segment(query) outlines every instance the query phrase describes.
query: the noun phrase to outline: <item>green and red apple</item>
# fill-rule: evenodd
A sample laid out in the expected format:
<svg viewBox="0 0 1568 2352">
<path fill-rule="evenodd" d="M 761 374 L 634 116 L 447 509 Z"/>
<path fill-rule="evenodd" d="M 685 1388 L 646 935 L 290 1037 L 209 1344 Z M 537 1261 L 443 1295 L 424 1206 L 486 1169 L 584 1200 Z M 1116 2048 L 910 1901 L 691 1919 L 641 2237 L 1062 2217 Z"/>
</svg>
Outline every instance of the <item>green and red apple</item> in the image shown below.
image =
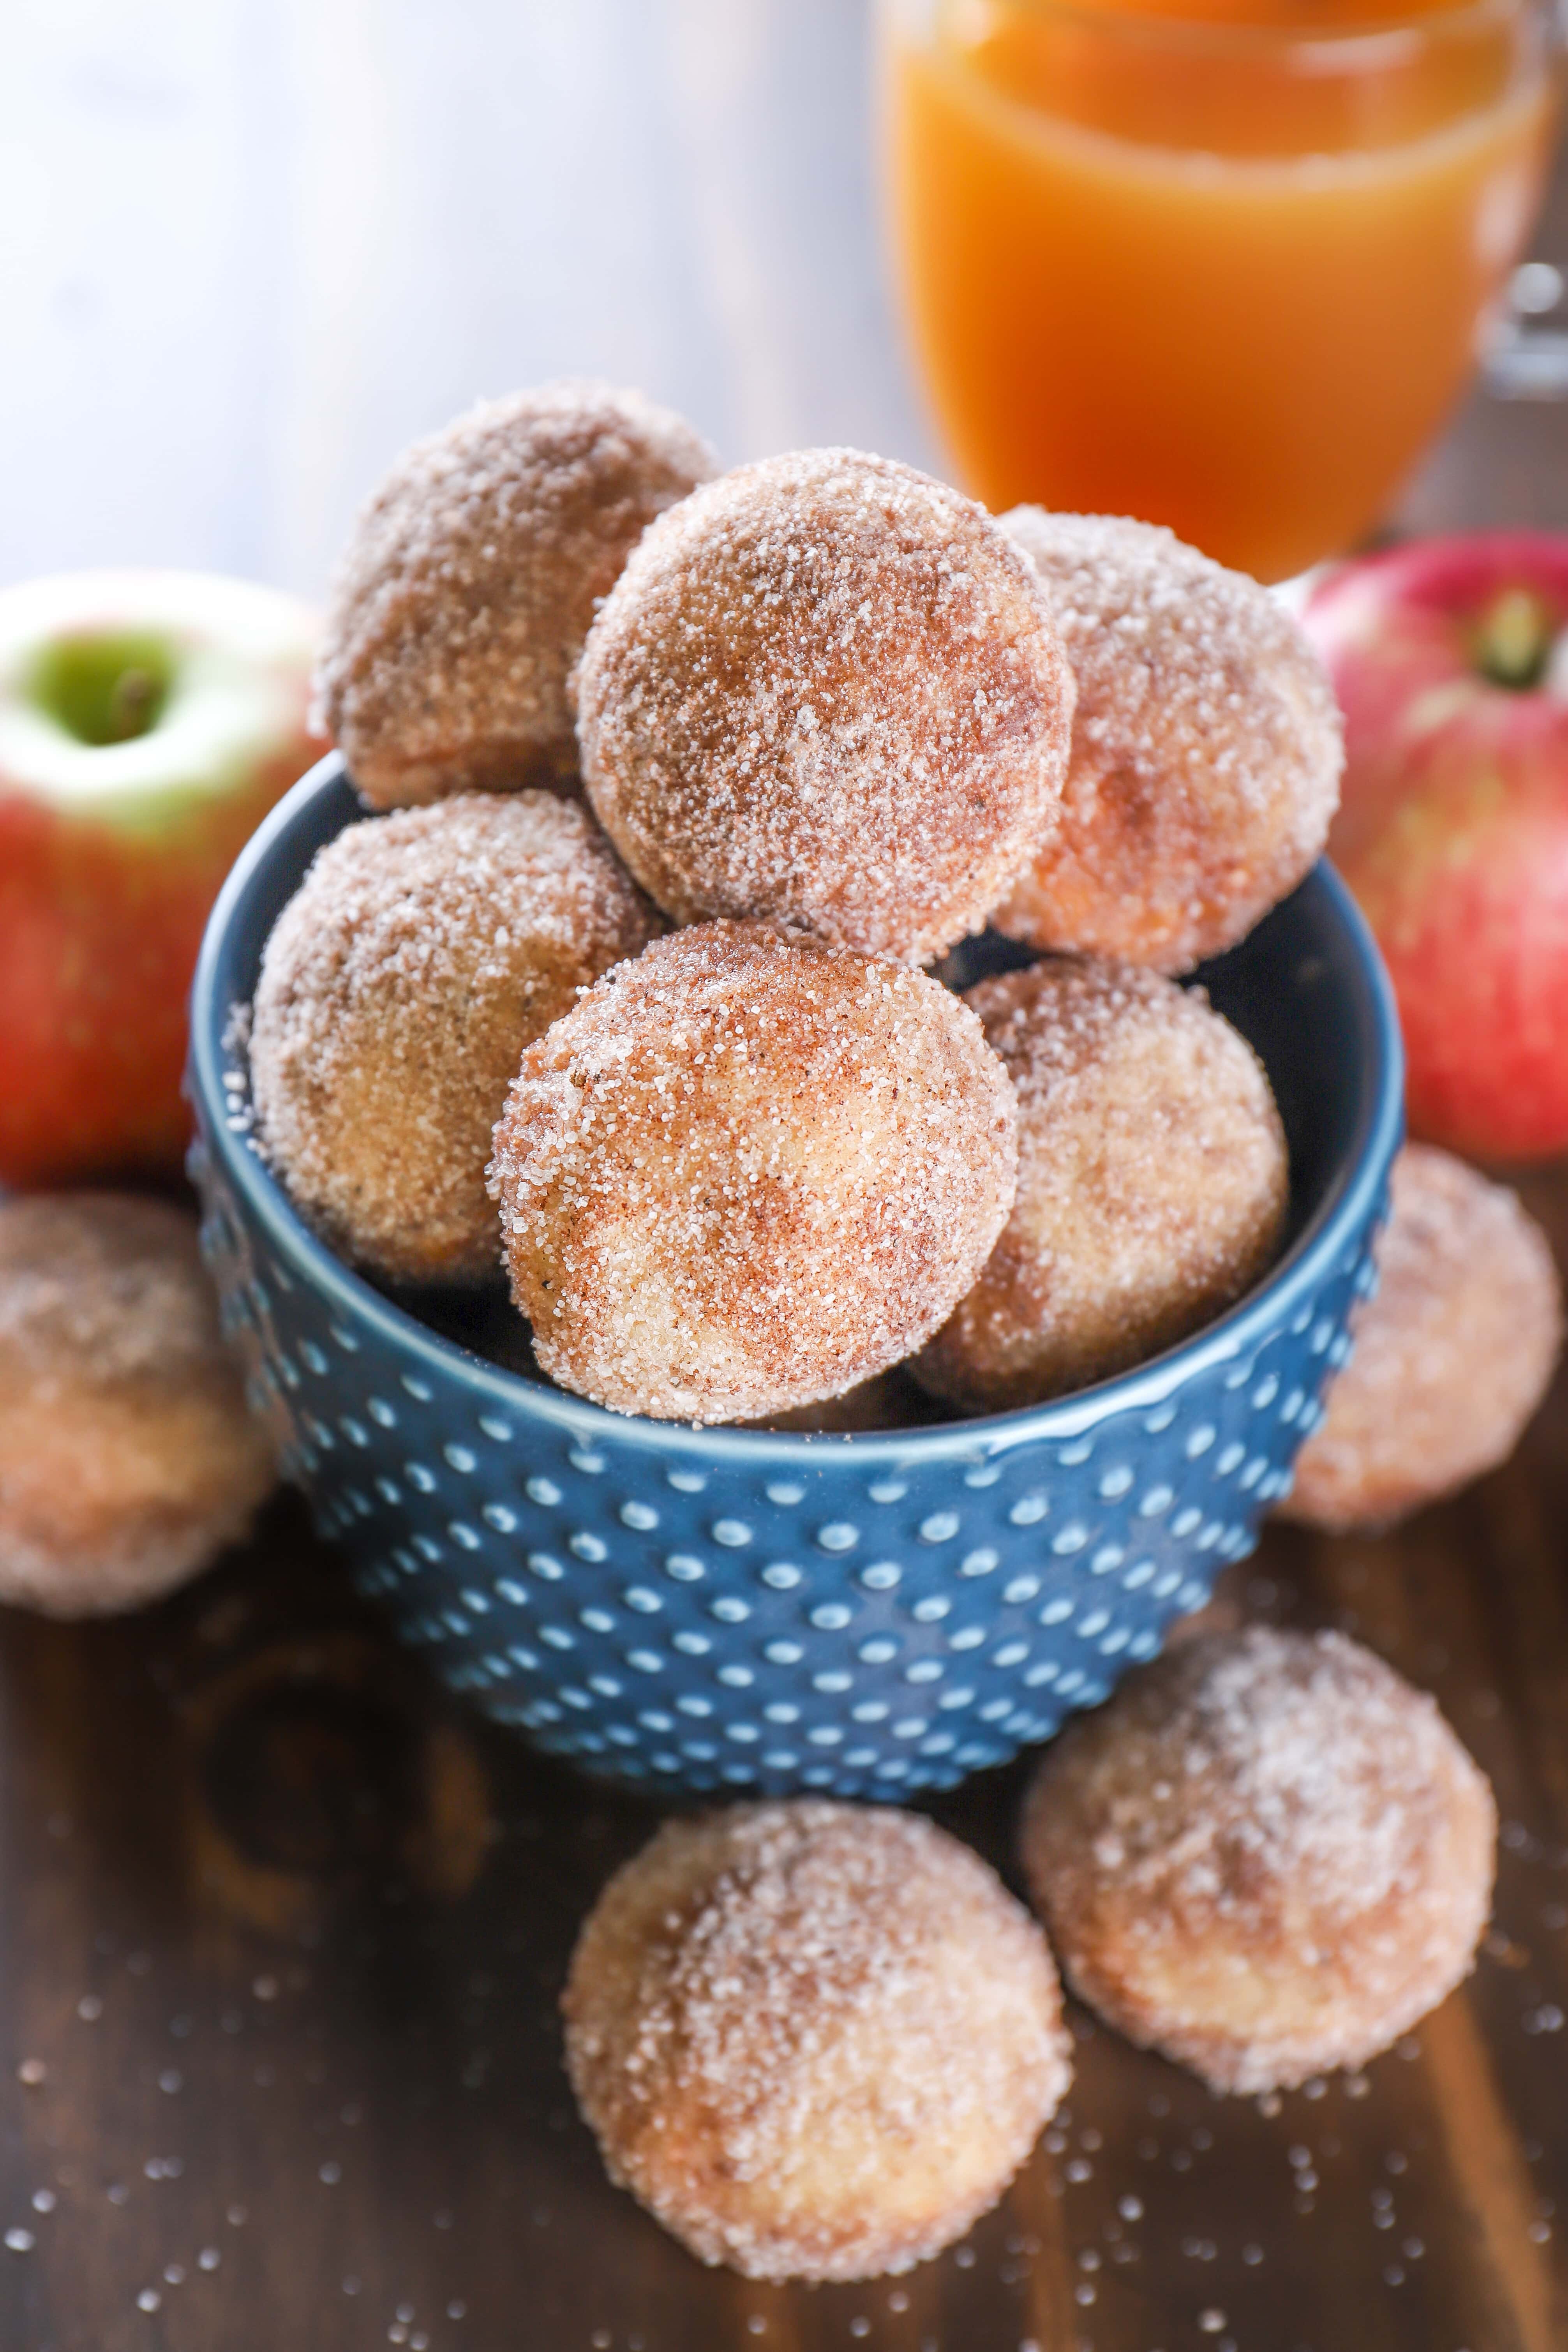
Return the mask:
<svg viewBox="0 0 1568 2352">
<path fill-rule="evenodd" d="M 308 707 L 317 624 L 295 599 L 258 585 L 202 574 L 142 570 L 58 575 L 0 590 L 0 1182 L 25 1185 L 179 1166 L 189 1128 L 179 1089 L 186 1043 L 186 1001 L 204 923 L 225 874 L 261 817 L 325 747 L 309 730 Z"/>
<path fill-rule="evenodd" d="M 1342 803 L 1327 847 L 1371 922 L 1393 979 L 1406 1042 L 1408 1119 L 1414 1133 L 1471 1157 L 1509 1161 L 1568 1149 L 1568 537 L 1510 530 L 1412 543 L 1338 567 L 1310 598 L 1303 623 L 1327 665 L 1344 715 L 1347 756 Z"/>
</svg>

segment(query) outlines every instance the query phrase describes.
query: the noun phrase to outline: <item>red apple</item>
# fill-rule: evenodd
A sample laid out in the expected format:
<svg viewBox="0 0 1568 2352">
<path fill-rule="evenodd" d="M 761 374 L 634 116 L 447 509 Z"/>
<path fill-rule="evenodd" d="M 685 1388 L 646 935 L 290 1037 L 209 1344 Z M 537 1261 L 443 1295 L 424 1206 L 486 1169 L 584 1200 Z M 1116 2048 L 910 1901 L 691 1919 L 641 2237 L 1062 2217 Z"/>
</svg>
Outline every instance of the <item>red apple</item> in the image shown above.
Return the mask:
<svg viewBox="0 0 1568 2352">
<path fill-rule="evenodd" d="M 1510 530 L 1409 544 L 1337 568 L 1309 599 L 1303 625 L 1327 663 L 1345 719 L 1347 762 L 1342 804 L 1327 846 L 1371 923 L 1388 966 L 1399 1004 L 1408 1060 L 1407 1112 L 1413 1132 L 1473 1158 L 1519 1160 L 1568 1148 L 1568 538 Z"/>
<path fill-rule="evenodd" d="M 201 574 L 129 570 L 62 575 L 0 590 L 0 1181 L 33 1185 L 111 1171 L 177 1168 L 189 1129 L 179 1087 L 185 1050 L 185 1003 L 205 919 L 229 865 L 263 814 L 324 748 L 307 730 L 307 705 L 316 633 L 313 614 L 291 598 L 261 586 Z"/>
</svg>

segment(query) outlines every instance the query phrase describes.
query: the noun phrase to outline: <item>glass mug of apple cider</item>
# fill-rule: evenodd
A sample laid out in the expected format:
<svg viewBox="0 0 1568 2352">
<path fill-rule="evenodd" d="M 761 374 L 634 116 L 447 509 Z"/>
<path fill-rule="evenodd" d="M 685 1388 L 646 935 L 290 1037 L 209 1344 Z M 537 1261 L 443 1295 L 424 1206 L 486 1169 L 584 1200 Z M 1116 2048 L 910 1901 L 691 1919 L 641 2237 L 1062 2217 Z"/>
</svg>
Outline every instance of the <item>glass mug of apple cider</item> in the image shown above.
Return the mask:
<svg viewBox="0 0 1568 2352">
<path fill-rule="evenodd" d="M 1534 0 L 1441 7 L 1377 0 L 882 0 L 881 127 L 901 289 L 939 421 L 969 488 L 994 509 L 1028 499 L 1057 509 L 1123 513 L 1164 523 L 1224 562 L 1274 581 L 1350 547 L 1374 524 L 1466 383 L 1491 310 L 1535 215 L 1557 117 L 1559 59 L 1553 18 Z"/>
</svg>

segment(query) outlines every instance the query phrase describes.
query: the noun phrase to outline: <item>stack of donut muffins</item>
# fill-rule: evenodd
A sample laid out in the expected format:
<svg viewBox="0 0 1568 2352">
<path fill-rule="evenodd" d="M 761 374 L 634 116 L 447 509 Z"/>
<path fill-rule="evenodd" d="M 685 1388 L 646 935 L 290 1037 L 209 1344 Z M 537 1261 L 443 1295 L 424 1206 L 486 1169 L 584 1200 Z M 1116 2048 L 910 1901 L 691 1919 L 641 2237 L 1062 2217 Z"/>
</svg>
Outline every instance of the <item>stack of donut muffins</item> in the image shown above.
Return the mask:
<svg viewBox="0 0 1568 2352">
<path fill-rule="evenodd" d="M 1289 1185 L 1284 1135 L 1265 1073 L 1246 1043 L 1180 975 L 1240 940 L 1318 857 L 1337 801 L 1342 741 L 1328 682 L 1295 624 L 1263 590 L 1142 523 L 1020 509 L 1000 518 L 901 464 L 839 448 L 795 453 L 722 473 L 683 422 L 637 395 L 567 382 L 482 406 L 404 455 L 361 518 L 337 581 L 320 675 L 320 711 L 372 814 L 323 848 L 267 942 L 249 1029 L 258 1141 L 302 1213 L 337 1253 L 377 1280 L 447 1290 L 506 1276 L 544 1376 L 614 1411 L 702 1423 L 833 1418 L 897 1367 L 944 1412 L 1015 1408 L 1120 1371 L 1202 1327 L 1256 1283 L 1280 1242 Z M 1184 1644 L 1055 1743 L 1026 1798 L 1019 1856 L 1039 1924 L 971 1851 L 914 1815 L 812 1801 L 753 1805 L 668 1824 L 607 1887 L 580 1936 L 565 1998 L 568 2070 L 612 2174 L 699 2255 L 761 2277 L 855 2278 L 907 2267 L 948 2243 L 999 2197 L 1062 2095 L 1070 2072 L 1057 1969 L 1102 2016 L 1230 2091 L 1261 2091 L 1366 2057 L 1403 2032 L 1467 1972 L 1489 1906 L 1495 1820 L 1489 1789 L 1428 1701 L 1347 1639 L 1256 1630 Z M 927 968 L 988 923 L 1040 958 L 958 995 Z"/>
<path fill-rule="evenodd" d="M 261 1143 L 304 1214 L 342 1255 L 380 1279 L 443 1286 L 492 1277 L 500 1255 L 547 1377 L 616 1411 L 707 1423 L 768 1419 L 839 1400 L 896 1366 L 959 1411 L 1017 1406 L 1121 1370 L 1207 1322 L 1258 1280 L 1279 1240 L 1289 1192 L 1284 1137 L 1265 1074 L 1247 1044 L 1177 975 L 1241 938 L 1316 860 L 1336 803 L 1342 745 L 1332 694 L 1303 636 L 1264 591 L 1147 525 L 1021 510 L 1002 519 L 901 464 L 846 450 L 803 451 L 721 474 L 681 421 L 633 395 L 568 383 L 482 407 L 404 456 L 361 520 L 340 574 L 320 675 L 321 716 L 378 821 L 352 827 L 322 852 L 268 944 L 254 1006 L 250 1064 Z M 958 997 L 924 969 L 988 921 L 1047 957 Z"/>
</svg>

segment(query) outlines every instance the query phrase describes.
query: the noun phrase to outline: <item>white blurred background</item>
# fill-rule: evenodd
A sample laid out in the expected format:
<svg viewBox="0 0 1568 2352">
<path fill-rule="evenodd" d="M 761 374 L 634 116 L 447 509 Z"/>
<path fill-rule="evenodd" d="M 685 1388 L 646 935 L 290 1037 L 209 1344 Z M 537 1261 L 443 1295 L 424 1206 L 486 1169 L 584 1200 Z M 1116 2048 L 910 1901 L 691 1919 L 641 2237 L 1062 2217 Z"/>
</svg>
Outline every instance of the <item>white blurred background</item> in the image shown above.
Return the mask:
<svg viewBox="0 0 1568 2352">
<path fill-rule="evenodd" d="M 116 560 L 215 567 L 317 592 L 356 503 L 399 446 L 474 399 L 564 371 L 637 383 L 688 413 L 731 460 L 800 443 L 841 439 L 933 463 L 883 293 L 871 203 L 866 18 L 861 0 L 8 0 L 0 121 L 0 577 Z"/>
<path fill-rule="evenodd" d="M 559 372 L 588 372 L 638 384 L 688 413 L 731 461 L 792 445 L 840 439 L 942 467 L 901 352 L 879 250 L 869 124 L 868 0 L 5 0 L 0 140 L 0 580 L 106 561 L 209 566 L 318 593 L 353 509 L 399 446 L 471 401 Z M 1568 519 L 1562 410 L 1521 401 L 1507 435 L 1458 432 L 1426 471 L 1405 511 L 1410 523 Z M 1568 244 L 1547 222 L 1536 251 Z"/>
</svg>

